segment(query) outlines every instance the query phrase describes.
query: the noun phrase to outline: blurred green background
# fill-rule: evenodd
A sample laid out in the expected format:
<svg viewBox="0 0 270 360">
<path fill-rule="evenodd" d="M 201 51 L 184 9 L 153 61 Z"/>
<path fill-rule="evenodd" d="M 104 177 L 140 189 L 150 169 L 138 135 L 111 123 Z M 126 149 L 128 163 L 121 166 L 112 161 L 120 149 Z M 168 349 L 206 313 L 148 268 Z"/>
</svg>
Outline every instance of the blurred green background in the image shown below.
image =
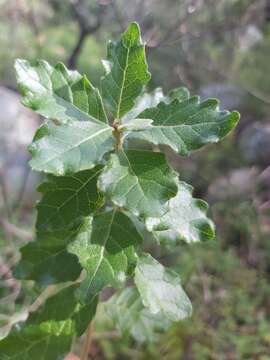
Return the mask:
<svg viewBox="0 0 270 360">
<path fill-rule="evenodd" d="M 14 59 L 20 57 L 31 59 L 42 58 L 54 64 L 59 61 L 86 74 L 96 86 L 102 73 L 101 58 L 106 57 L 106 40 L 118 37 L 130 21 L 137 20 L 141 26 L 143 38 L 147 45 L 148 60 L 152 78 L 149 89 L 160 86 L 166 91 L 174 87 L 187 86 L 194 93 L 200 94 L 203 98 L 218 97 L 223 108 L 240 110 L 242 116 L 238 129 L 220 144 L 210 146 L 186 158 L 180 158 L 166 149 L 167 156 L 173 166 L 179 171 L 181 179 L 195 186 L 195 195 L 207 200 L 211 206 L 211 215 L 217 225 L 217 236 L 214 242 L 188 246 L 184 244 L 176 250 L 158 249 L 152 242 L 148 245 L 163 263 L 172 265 L 181 276 L 185 288 L 193 303 L 194 312 L 192 317 L 171 327 L 168 331 L 143 344 L 128 336 L 121 337 L 101 307 L 95 322 L 94 343 L 91 350 L 91 359 L 146 360 L 205 360 L 270 359 L 270 160 L 270 4 L 269 0 L 92 0 L 0 0 L 0 254 L 0 337 L 5 335 L 12 325 L 24 318 L 29 310 L 38 304 L 40 289 L 30 282 L 21 283 L 12 277 L 11 268 L 19 259 L 19 247 L 32 239 L 35 214 L 33 207 L 37 199 L 36 188 L 39 177 L 29 171 L 27 147 L 41 119 L 21 106 L 17 92 L 13 67 Z"/>
</svg>

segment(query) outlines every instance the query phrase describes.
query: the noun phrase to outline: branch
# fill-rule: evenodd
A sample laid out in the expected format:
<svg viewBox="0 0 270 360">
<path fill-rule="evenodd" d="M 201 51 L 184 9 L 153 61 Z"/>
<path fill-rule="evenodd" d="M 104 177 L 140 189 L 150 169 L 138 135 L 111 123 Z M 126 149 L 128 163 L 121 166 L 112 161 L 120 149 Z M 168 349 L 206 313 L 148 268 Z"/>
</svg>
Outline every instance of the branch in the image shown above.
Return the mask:
<svg viewBox="0 0 270 360">
<path fill-rule="evenodd" d="M 78 0 L 71 3 L 71 7 L 74 17 L 77 21 L 79 28 L 79 36 L 75 45 L 68 60 L 67 61 L 68 67 L 73 68 L 75 67 L 79 56 L 82 50 L 84 43 L 86 39 L 90 34 L 94 34 L 102 25 L 105 6 L 99 5 L 96 16 L 96 20 L 93 24 L 89 20 L 90 16 L 90 12 L 86 3 L 85 0 Z"/>
<path fill-rule="evenodd" d="M 33 235 L 23 229 L 20 228 L 11 223 L 7 220 L 2 218 L 0 218 L 0 223 L 4 230 L 9 234 L 17 237 L 21 239 L 26 240 L 28 241 L 33 240 Z"/>
<path fill-rule="evenodd" d="M 3 202 L 8 219 L 11 219 L 11 212 L 8 199 L 8 193 L 5 179 L 2 171 L 0 169 L 0 185 L 2 194 Z"/>
<path fill-rule="evenodd" d="M 88 327 L 85 340 L 83 346 L 82 354 L 81 356 L 81 360 L 87 360 L 88 358 L 89 353 L 91 349 L 92 340 L 93 336 L 93 322 L 91 322 Z"/>
<path fill-rule="evenodd" d="M 80 33 L 76 43 L 67 62 L 69 68 L 74 69 L 76 66 L 77 61 L 80 53 L 82 49 L 87 36 L 88 36 L 88 33 L 82 30 L 80 30 Z"/>
<path fill-rule="evenodd" d="M 112 0 L 111 3 L 111 4 L 113 11 L 116 22 L 119 23 L 121 31 L 123 32 L 125 29 L 126 25 L 125 20 L 123 14 L 119 8 L 119 7 L 116 0 Z"/>
</svg>

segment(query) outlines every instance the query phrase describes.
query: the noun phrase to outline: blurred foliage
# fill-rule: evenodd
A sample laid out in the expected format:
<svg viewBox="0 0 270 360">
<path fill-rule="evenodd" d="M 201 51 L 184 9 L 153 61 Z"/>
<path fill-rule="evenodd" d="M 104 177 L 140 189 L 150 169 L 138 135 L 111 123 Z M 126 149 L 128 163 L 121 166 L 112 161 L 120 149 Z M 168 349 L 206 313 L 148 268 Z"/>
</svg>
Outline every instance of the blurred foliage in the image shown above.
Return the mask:
<svg viewBox="0 0 270 360">
<path fill-rule="evenodd" d="M 166 249 L 158 255 L 162 262 L 172 264 L 181 275 L 186 290 L 193 302 L 194 313 L 192 318 L 174 325 L 153 344 L 139 344 L 128 338 L 121 338 L 101 306 L 95 325 L 95 340 L 92 351 L 95 359 L 126 360 L 130 359 L 203 360 L 270 359 L 270 285 L 269 281 L 270 265 L 270 222 L 269 218 L 270 198 L 270 162 L 261 164 L 255 155 L 251 166 L 246 158 L 245 150 L 250 144 L 249 139 L 245 139 L 244 146 L 239 146 L 241 136 L 247 132 L 243 131 L 254 123 L 268 125 L 270 112 L 270 85 L 269 66 L 270 44 L 270 7 L 267 0 L 132 0 L 99 1 L 81 0 L 50 0 L 46 1 L 30 0 L 0 0 L 0 84 L 15 87 L 13 64 L 15 58 L 24 57 L 28 59 L 43 58 L 53 63 L 59 60 L 67 63 L 78 42 L 81 30 L 85 27 L 94 31 L 87 33 L 76 61 L 78 70 L 87 74 L 95 84 L 102 71 L 99 59 L 105 56 L 104 39 L 113 38 L 131 19 L 140 22 L 152 71 L 155 75 L 151 82 L 151 87 L 161 86 L 165 89 L 182 85 L 203 93 L 206 87 L 208 96 L 220 97 L 227 107 L 236 106 L 243 113 L 237 132 L 217 146 L 213 145 L 186 158 L 181 158 L 168 151 L 167 155 L 174 167 L 179 171 L 181 179 L 194 185 L 196 195 L 210 201 L 212 214 L 217 227 L 217 238 L 215 242 L 181 247 L 174 251 L 174 256 L 168 256 Z M 10 269 L 18 259 L 18 247 L 25 242 L 18 236 L 10 235 L 3 226 L 0 233 L 0 325 L 8 326 L 34 302 L 37 293 L 31 284 L 23 284 L 23 291 L 13 278 Z M 27 205 L 9 220 L 17 226 L 31 230 L 34 213 Z M 7 217 L 0 194 L 0 219 Z M 231 86 L 237 87 L 237 95 L 228 96 L 224 90 L 231 91 Z M 154 244 L 150 243 L 152 251 L 156 251 Z M 97 20 L 101 24 L 94 30 Z M 215 93 L 219 88 L 221 95 Z"/>
</svg>

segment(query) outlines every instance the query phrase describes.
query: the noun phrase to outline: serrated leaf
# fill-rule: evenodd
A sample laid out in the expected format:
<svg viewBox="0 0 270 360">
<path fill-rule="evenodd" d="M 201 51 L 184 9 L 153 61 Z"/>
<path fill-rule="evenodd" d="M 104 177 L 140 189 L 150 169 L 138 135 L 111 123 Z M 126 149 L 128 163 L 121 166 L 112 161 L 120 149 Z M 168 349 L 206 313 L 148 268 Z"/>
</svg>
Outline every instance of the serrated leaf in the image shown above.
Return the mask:
<svg viewBox="0 0 270 360">
<path fill-rule="evenodd" d="M 104 154 L 113 150 L 114 146 L 115 140 L 112 134 L 112 128 L 106 124 L 98 123 L 73 121 L 72 123 L 59 125 L 48 122 L 40 127 L 36 134 L 32 144 L 29 149 L 33 157 L 30 163 L 33 170 L 40 171 L 57 175 L 62 175 L 69 174 L 92 168 L 96 165 L 102 162 Z"/>
<path fill-rule="evenodd" d="M 27 321 L 22 325 L 13 329 L 10 333 L 4 340 L 0 341 L 0 360 L 54 360 L 63 359 L 70 350 L 74 336 L 80 336 L 85 330 L 95 314 L 97 302 L 97 298 L 93 298 L 86 304 L 82 305 L 77 302 L 75 295 L 75 291 L 79 285 L 75 285 L 61 291 L 47 300 L 45 304 L 34 313 L 30 315 Z"/>
<path fill-rule="evenodd" d="M 143 131 L 148 128 L 151 128 L 151 123 L 152 125 L 153 120 L 149 119 L 132 119 L 127 123 L 125 123 L 121 125 L 118 127 L 118 131 Z"/>
<path fill-rule="evenodd" d="M 184 87 L 179 87 L 170 91 L 168 95 L 166 96 L 164 96 L 164 101 L 169 104 L 170 103 L 174 100 L 177 99 L 181 102 L 188 100 L 190 98 L 190 94 L 188 89 Z"/>
<path fill-rule="evenodd" d="M 189 299 L 183 289 L 178 274 L 162 265 L 151 256 L 148 254 L 141 256 L 138 260 L 135 272 L 135 283 L 138 289 L 145 307 L 149 308 L 150 312 L 154 314 L 161 313 L 171 321 L 178 321 L 183 319 L 186 317 L 191 315 L 192 311 L 192 306 Z"/>
<path fill-rule="evenodd" d="M 170 198 L 175 196 L 177 192 L 177 174 L 171 169 L 167 163 L 164 155 L 160 153 L 148 151 L 130 150 L 122 150 L 115 154 L 112 154 L 109 161 L 99 178 L 98 183 L 99 189 L 107 195 L 113 202 L 117 206 L 123 207 L 135 215 L 143 218 L 162 215 L 165 211 L 167 202 Z"/>
<path fill-rule="evenodd" d="M 107 52 L 108 61 L 105 62 L 105 66 L 106 73 L 101 82 L 102 92 L 103 97 L 106 101 L 109 108 L 115 117 L 119 119 L 128 111 L 132 108 L 136 99 L 140 94 L 144 86 L 150 79 L 150 73 L 148 72 L 145 54 L 145 48 L 141 40 L 141 36 L 139 27 L 137 23 L 131 23 L 127 29 L 122 35 L 121 40 L 117 42 L 109 42 Z"/>
<path fill-rule="evenodd" d="M 173 150 L 182 155 L 186 155 L 191 151 L 201 148 L 205 144 L 217 142 L 228 134 L 236 125 L 240 117 L 238 112 L 219 111 L 218 100 L 211 99 L 201 102 L 199 97 L 194 96 L 183 101 L 176 97 L 171 103 L 161 102 L 155 107 L 147 109 L 138 115 L 138 118 L 145 118 L 153 120 L 152 127 L 146 130 L 142 133 L 133 133 L 129 135 L 132 138 L 144 140 L 157 145 L 169 145 Z"/>
<path fill-rule="evenodd" d="M 164 317 L 161 313 L 157 314 L 152 314 L 148 309 L 143 306 L 138 290 L 134 287 L 128 287 L 120 291 L 112 296 L 109 301 L 105 303 L 106 310 L 114 322 L 118 330 L 121 332 L 122 336 L 132 336 L 137 341 L 142 343 L 145 342 L 155 342 L 158 338 L 158 334 L 168 329 L 171 323 L 169 320 Z"/>
<path fill-rule="evenodd" d="M 22 59 L 16 59 L 15 66 L 18 85 L 23 97 L 22 101 L 24 105 L 36 111 L 43 116 L 47 118 L 56 120 L 62 123 L 73 121 L 98 121 L 107 122 L 107 118 L 104 109 L 101 97 L 97 88 L 94 88 L 85 76 L 80 75 L 77 71 L 70 71 L 60 62 L 54 67 L 42 59 L 33 63 Z"/>
<path fill-rule="evenodd" d="M 145 109 L 157 106 L 160 101 L 164 100 L 164 96 L 162 88 L 159 87 L 157 88 L 151 92 L 145 92 L 137 98 L 134 105 L 130 111 L 125 114 L 122 118 L 122 123 L 124 124 L 128 123 L 131 119 L 136 119 L 140 113 L 144 111 Z"/>
<path fill-rule="evenodd" d="M 135 251 L 142 240 L 139 234 L 129 218 L 122 213 L 116 210 L 111 210 L 106 212 L 103 212 L 85 220 L 84 227 L 74 242 L 69 245 L 69 252 L 77 256 L 81 265 L 86 271 L 86 277 L 82 283 L 79 291 L 79 295 L 82 300 L 94 295 L 107 286 L 121 286 L 126 279 L 126 276 L 132 272 L 136 264 L 137 258 Z"/>
<path fill-rule="evenodd" d="M 36 207 L 38 211 L 36 225 L 36 241 L 29 243 L 21 248 L 21 259 L 13 271 L 16 278 L 23 279 L 34 280 L 42 284 L 49 284 L 58 282 L 71 281 L 77 279 L 82 269 L 75 255 L 68 253 L 67 246 L 80 230 L 82 218 L 91 214 L 101 205 L 103 201 L 101 196 L 98 192 L 96 184 L 98 175 L 100 174 L 102 167 L 98 166 L 93 169 L 80 172 L 70 176 L 57 177 L 49 176 L 47 180 L 40 185 L 38 189 L 43 195 L 41 200 Z"/>
<path fill-rule="evenodd" d="M 177 196 L 169 200 L 169 211 L 159 218 L 147 218 L 146 225 L 149 231 L 153 232 L 155 237 L 159 240 L 160 243 L 171 245 L 175 245 L 182 240 L 188 243 L 202 241 L 210 240 L 214 238 L 215 234 L 213 222 L 207 217 L 208 206 L 206 202 L 192 197 L 193 188 L 184 182 L 178 181 L 178 191 Z"/>
<path fill-rule="evenodd" d="M 127 113 L 123 116 L 122 121 L 124 125 L 131 121 L 139 120 L 138 115 L 148 108 L 152 108 L 157 106 L 161 101 L 163 101 L 168 104 L 175 99 L 179 99 L 177 100 L 182 101 L 189 99 L 190 94 L 187 88 L 181 87 L 171 90 L 168 95 L 164 95 L 162 88 L 158 87 L 151 92 L 145 92 L 138 97 L 132 109 Z"/>
</svg>

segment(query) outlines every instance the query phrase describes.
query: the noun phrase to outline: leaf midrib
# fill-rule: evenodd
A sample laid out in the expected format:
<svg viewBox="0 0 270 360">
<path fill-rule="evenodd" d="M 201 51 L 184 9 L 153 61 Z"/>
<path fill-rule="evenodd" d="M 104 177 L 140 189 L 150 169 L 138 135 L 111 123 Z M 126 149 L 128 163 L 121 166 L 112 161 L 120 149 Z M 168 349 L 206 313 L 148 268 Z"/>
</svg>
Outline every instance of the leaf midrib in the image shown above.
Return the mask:
<svg viewBox="0 0 270 360">
<path fill-rule="evenodd" d="M 122 85 L 120 89 L 120 93 L 118 102 L 117 113 L 117 117 L 119 120 L 120 116 L 120 110 L 122 101 L 123 91 L 125 86 L 124 86 L 126 79 L 126 74 L 128 66 L 129 59 L 130 47 L 128 47 L 127 50 L 126 60 L 124 69 L 123 70 L 123 74 Z"/>
<path fill-rule="evenodd" d="M 73 150 L 77 147 L 78 147 L 82 144 L 96 137 L 104 132 L 108 131 L 109 129 L 111 132 L 112 128 L 110 126 L 106 126 L 104 123 L 100 123 L 104 126 L 105 125 L 106 127 L 93 134 L 92 133 L 89 137 L 85 138 L 71 147 L 62 152 L 57 154 L 53 157 L 49 159 L 48 158 L 45 162 L 41 162 L 43 166 L 58 158 L 60 156 L 64 155 L 69 152 Z M 73 124 L 75 123 L 70 123 Z M 41 139 L 42 141 L 42 138 Z"/>
<path fill-rule="evenodd" d="M 54 214 L 59 212 L 61 208 L 73 198 L 76 196 L 78 196 L 78 193 L 87 186 L 90 181 L 102 171 L 102 169 L 101 169 L 98 171 L 90 177 L 88 178 L 86 182 L 82 184 L 80 188 L 76 190 L 72 189 L 73 193 L 70 197 L 63 202 L 59 207 L 53 207 L 56 208 L 56 211 L 54 211 Z M 47 225 L 51 219 L 54 215 L 52 215 L 52 216 L 48 218 L 46 222 L 41 225 L 42 227 Z M 38 206 L 45 207 L 48 205 L 43 205 L 41 200 Z M 72 176 L 72 178 L 73 178 L 80 182 L 79 179 Z M 62 190 L 58 188 L 57 188 L 58 189 L 54 191 Z M 51 192 L 53 192 L 52 190 Z"/>
<path fill-rule="evenodd" d="M 88 293 L 94 279 L 100 267 L 104 257 L 105 248 L 107 243 L 110 236 L 112 225 L 115 216 L 116 210 L 115 208 L 112 213 L 112 215 L 111 220 L 109 224 L 107 233 L 105 238 L 102 244 L 101 245 L 101 249 L 100 258 L 95 270 L 95 271 L 92 276 L 87 287 L 86 293 Z"/>
</svg>

